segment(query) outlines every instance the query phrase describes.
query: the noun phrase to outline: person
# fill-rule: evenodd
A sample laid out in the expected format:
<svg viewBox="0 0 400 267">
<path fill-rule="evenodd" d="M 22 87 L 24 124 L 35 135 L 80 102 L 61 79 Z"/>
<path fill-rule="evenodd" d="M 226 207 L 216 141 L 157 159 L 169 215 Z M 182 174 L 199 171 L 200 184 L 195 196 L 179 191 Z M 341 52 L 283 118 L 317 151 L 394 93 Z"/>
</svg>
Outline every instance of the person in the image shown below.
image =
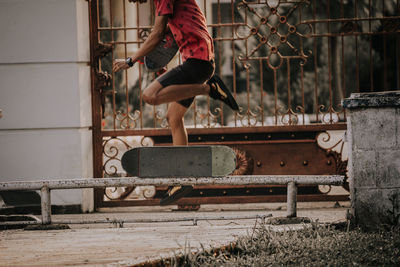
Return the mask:
<svg viewBox="0 0 400 267">
<path fill-rule="evenodd" d="M 113 62 L 113 72 L 130 68 L 138 61 L 148 54 L 162 41 L 167 30 L 170 30 L 179 48 L 183 63 L 159 76 L 142 93 L 143 100 L 148 104 L 155 105 L 169 103 L 166 117 L 171 130 L 173 146 L 188 146 L 188 137 L 184 122 L 184 115 L 197 95 L 208 95 L 214 99 L 222 101 L 235 111 L 239 110 L 238 105 L 229 90 L 218 76 L 214 74 L 215 69 L 213 40 L 207 29 L 205 17 L 195 0 L 154 0 L 156 14 L 153 29 L 143 44 L 132 56 L 126 59 L 118 59 Z M 189 193 L 194 188 L 188 185 L 181 187 L 171 187 L 165 198 L 161 200 L 160 205 L 167 205 Z"/>
</svg>

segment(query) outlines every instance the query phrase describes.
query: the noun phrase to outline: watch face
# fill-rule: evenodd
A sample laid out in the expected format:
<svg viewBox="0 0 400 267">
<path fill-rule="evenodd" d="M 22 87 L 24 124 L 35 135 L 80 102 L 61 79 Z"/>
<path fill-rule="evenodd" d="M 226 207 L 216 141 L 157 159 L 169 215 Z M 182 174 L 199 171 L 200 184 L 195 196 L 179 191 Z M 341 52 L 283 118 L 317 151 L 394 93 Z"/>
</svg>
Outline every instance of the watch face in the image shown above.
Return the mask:
<svg viewBox="0 0 400 267">
<path fill-rule="evenodd" d="M 131 67 L 133 66 L 132 58 L 129 57 L 126 59 L 126 63 Z"/>
</svg>

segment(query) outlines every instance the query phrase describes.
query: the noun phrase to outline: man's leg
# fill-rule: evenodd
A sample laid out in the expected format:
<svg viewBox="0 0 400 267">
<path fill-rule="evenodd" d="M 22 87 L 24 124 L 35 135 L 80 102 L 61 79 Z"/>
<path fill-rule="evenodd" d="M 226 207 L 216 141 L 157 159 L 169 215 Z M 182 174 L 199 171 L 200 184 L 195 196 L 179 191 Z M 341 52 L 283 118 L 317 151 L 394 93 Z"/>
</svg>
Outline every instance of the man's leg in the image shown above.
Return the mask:
<svg viewBox="0 0 400 267">
<path fill-rule="evenodd" d="M 206 83 L 202 84 L 175 84 L 164 87 L 155 79 L 143 92 L 143 100 L 147 103 L 153 105 L 157 105 L 165 103 L 174 102 L 190 98 L 199 95 L 208 95 L 210 90 L 210 86 Z"/>
<path fill-rule="evenodd" d="M 188 138 L 186 130 L 184 124 L 184 116 L 187 110 L 187 108 L 176 102 L 174 102 L 169 104 L 168 108 L 167 117 L 168 122 L 171 129 L 171 133 L 173 141 L 174 146 L 178 145 L 182 145 L 187 146 L 188 144 Z"/>
<path fill-rule="evenodd" d="M 194 97 L 198 95 L 208 95 L 214 99 L 222 101 L 235 111 L 239 111 L 239 107 L 236 101 L 230 91 L 218 76 L 214 75 L 207 83 L 199 84 L 174 84 L 164 87 L 156 80 L 151 83 L 143 92 L 143 100 L 147 103 L 154 105 L 158 105 L 164 103 L 175 102 Z"/>
<path fill-rule="evenodd" d="M 188 144 L 188 138 L 186 130 L 184 126 L 184 115 L 188 109 L 177 102 L 172 102 L 174 103 L 170 103 L 168 107 L 167 118 L 171 131 L 173 141 L 173 145 L 176 146 L 182 145 L 187 146 Z M 160 201 L 160 205 L 168 205 L 185 196 L 193 190 L 193 186 L 171 186 L 167 192 L 166 196 Z"/>
</svg>

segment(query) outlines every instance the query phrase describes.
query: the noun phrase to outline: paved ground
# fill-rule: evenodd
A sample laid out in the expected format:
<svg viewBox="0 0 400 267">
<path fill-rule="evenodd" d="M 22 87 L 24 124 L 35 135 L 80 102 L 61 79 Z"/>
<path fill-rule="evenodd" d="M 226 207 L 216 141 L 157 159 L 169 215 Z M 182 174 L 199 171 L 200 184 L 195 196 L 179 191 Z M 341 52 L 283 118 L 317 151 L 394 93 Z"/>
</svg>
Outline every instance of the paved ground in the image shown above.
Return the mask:
<svg viewBox="0 0 400 267">
<path fill-rule="evenodd" d="M 68 230 L 29 231 L 25 230 L 10 230 L 0 231 L 0 266 L 52 266 L 56 265 L 87 266 L 126 266 L 162 257 L 171 256 L 189 248 L 198 248 L 202 245 L 206 248 L 217 247 L 227 244 L 240 236 L 249 234 L 256 223 L 256 219 L 247 219 L 243 220 L 219 220 L 199 221 L 196 226 L 191 222 L 148 223 L 125 223 L 121 229 L 111 224 L 71 224 Z M 198 212 L 181 212 L 173 211 L 173 207 L 159 208 L 123 208 L 103 209 L 99 212 L 91 214 L 61 215 L 53 215 L 54 220 L 68 220 L 77 219 L 92 220 L 109 218 L 110 219 L 156 219 L 198 217 L 265 215 L 271 214 L 275 217 L 280 216 L 285 216 L 285 203 L 276 203 L 272 204 L 210 205 L 204 205 Z M 334 203 L 327 202 L 323 203 L 298 203 L 298 216 L 302 216 L 323 222 L 335 222 L 344 221 L 346 210 L 350 204 L 346 202 L 340 203 L 340 207 L 334 207 Z"/>
</svg>

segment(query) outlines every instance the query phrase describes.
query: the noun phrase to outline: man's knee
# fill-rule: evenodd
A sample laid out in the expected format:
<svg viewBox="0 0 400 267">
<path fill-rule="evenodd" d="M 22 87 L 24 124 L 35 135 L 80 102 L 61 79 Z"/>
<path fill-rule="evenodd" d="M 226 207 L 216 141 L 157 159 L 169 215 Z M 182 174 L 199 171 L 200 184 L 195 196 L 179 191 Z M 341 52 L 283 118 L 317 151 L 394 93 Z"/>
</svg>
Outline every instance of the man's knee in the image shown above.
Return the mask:
<svg viewBox="0 0 400 267">
<path fill-rule="evenodd" d="M 153 105 L 157 105 L 159 104 L 156 95 L 152 94 L 147 94 L 146 91 L 144 91 L 142 97 L 143 101 L 148 104 Z"/>
<path fill-rule="evenodd" d="M 172 128 L 181 127 L 183 124 L 183 117 L 177 114 L 172 112 L 168 112 L 166 118 L 170 127 Z"/>
<path fill-rule="evenodd" d="M 161 103 L 158 96 L 159 91 L 162 89 L 162 85 L 156 80 L 155 79 L 143 92 L 142 97 L 143 101 L 151 105 L 156 105 L 161 104 Z"/>
</svg>

